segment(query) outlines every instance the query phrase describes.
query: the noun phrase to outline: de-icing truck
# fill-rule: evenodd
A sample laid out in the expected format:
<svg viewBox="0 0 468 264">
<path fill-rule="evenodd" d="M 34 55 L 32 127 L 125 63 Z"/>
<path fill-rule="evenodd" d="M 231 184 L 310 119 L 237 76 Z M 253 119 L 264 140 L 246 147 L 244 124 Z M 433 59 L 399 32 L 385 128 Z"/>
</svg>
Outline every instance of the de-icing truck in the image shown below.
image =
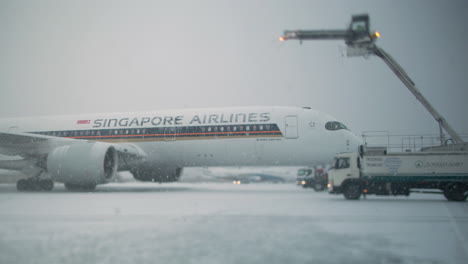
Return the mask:
<svg viewBox="0 0 468 264">
<path fill-rule="evenodd" d="M 333 167 L 329 172 L 329 193 L 336 194 L 344 194 L 345 199 L 359 199 L 362 194 L 391 195 L 404 195 L 408 196 L 413 189 L 440 189 L 448 201 L 466 201 L 468 194 L 468 152 L 464 148 L 456 150 L 443 149 L 409 152 L 387 153 L 386 147 L 379 147 L 367 148 L 361 145 L 359 152 L 338 154 L 335 158 Z"/>
</svg>

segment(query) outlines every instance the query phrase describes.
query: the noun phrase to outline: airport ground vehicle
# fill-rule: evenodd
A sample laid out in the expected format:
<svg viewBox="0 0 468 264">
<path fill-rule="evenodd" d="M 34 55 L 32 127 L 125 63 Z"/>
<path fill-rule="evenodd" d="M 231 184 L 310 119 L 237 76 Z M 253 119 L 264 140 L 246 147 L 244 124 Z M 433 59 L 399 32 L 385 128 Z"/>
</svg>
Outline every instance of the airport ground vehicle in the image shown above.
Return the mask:
<svg viewBox="0 0 468 264">
<path fill-rule="evenodd" d="M 296 184 L 300 185 L 304 188 L 312 188 L 316 191 L 321 191 L 325 190 L 327 185 L 328 179 L 328 175 L 325 170 L 324 168 L 317 168 L 313 167 L 315 168 L 302 168 L 298 170 L 298 174 L 296 182 Z"/>
<path fill-rule="evenodd" d="M 361 15 L 353 15 L 348 28 L 344 29 L 322 30 L 286 30 L 279 40 L 283 41 L 296 39 L 301 42 L 305 40 L 344 40 L 347 48 L 346 52 L 348 57 L 376 55 L 381 58 L 393 72 L 416 98 L 436 120 L 439 126 L 441 147 L 430 151 L 407 154 L 403 152 L 390 154 L 385 150 L 381 153 L 369 154 L 362 151 L 358 154 L 349 153 L 336 156 L 335 167 L 330 173 L 330 185 L 332 193 L 343 193 L 347 199 L 358 199 L 362 193 L 387 194 L 408 194 L 411 188 L 432 188 L 441 189 L 448 200 L 466 200 L 466 192 L 468 188 L 468 175 L 467 144 L 446 120 L 429 102 L 421 93 L 414 82 L 392 56 L 374 43 L 381 36 L 377 31 L 371 32 L 370 27 L 370 20 L 367 14 Z M 447 149 L 441 150 L 448 146 L 449 141 L 460 147 L 457 151 Z M 446 140 L 445 130 L 450 137 Z"/>
<path fill-rule="evenodd" d="M 300 168 L 297 173 L 296 184 L 305 188 L 309 187 L 310 186 L 306 185 L 306 179 L 313 177 L 313 172 L 312 168 Z"/>
<path fill-rule="evenodd" d="M 359 152 L 338 154 L 335 158 L 333 169 L 329 171 L 329 192 L 333 194 L 339 194 L 343 193 L 346 199 L 359 199 L 361 195 L 371 194 L 382 195 L 409 195 L 413 189 L 439 189 L 449 201 L 466 201 L 468 194 L 468 151 L 463 147 L 454 151 L 447 148 L 432 148 L 418 152 L 404 152 L 388 153 L 385 147 L 366 148 L 361 146 Z"/>
</svg>

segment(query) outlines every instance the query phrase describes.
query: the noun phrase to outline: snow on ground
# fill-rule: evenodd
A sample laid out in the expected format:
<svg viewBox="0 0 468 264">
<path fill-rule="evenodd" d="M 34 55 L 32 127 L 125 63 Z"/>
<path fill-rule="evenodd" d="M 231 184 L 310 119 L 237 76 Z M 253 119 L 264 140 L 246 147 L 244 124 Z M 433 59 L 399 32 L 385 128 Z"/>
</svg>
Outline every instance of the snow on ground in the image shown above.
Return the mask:
<svg viewBox="0 0 468 264">
<path fill-rule="evenodd" d="M 0 184 L 0 263 L 236 263 L 468 263 L 468 203 L 447 202 L 441 194 L 413 194 L 409 197 L 381 197 L 369 196 L 366 200 L 348 201 L 342 197 L 303 189 L 292 184 L 262 184 L 232 185 L 224 183 L 174 183 L 166 184 L 144 183 L 115 183 L 101 186 L 94 193 L 68 193 L 61 184 L 52 193 L 17 193 L 13 184 Z"/>
</svg>

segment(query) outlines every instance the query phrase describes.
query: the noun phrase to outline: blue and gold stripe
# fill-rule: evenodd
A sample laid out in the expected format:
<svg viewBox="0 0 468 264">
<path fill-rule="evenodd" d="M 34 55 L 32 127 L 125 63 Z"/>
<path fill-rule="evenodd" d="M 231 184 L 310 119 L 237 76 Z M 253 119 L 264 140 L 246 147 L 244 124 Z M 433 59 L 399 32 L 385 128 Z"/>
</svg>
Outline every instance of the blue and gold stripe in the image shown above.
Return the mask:
<svg viewBox="0 0 468 264">
<path fill-rule="evenodd" d="M 234 125 L 218 125 L 196 126 L 159 127 L 139 128 L 116 128 L 77 130 L 46 131 L 32 132 L 31 133 L 50 136 L 98 141 L 117 142 L 159 141 L 164 140 L 191 140 L 206 139 L 229 138 L 237 138 L 282 137 L 282 133 L 276 124 L 238 124 Z"/>
</svg>

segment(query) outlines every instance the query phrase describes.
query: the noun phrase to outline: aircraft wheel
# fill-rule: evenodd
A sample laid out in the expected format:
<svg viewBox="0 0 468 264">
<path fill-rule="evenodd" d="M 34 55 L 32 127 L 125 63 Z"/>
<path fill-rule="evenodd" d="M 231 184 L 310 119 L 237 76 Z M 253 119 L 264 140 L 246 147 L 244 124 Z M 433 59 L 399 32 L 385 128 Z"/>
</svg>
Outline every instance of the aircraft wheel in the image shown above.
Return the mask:
<svg viewBox="0 0 468 264">
<path fill-rule="evenodd" d="M 360 184 L 351 182 L 345 185 L 343 193 L 346 199 L 351 200 L 358 200 L 360 197 L 362 193 L 362 189 Z"/>
<path fill-rule="evenodd" d="M 16 186 L 17 186 L 17 190 L 20 191 L 27 191 L 33 189 L 30 186 L 30 181 L 26 179 L 20 179 L 19 181 L 18 179 Z"/>
<path fill-rule="evenodd" d="M 52 190 L 54 186 L 54 182 L 52 180 L 48 179 L 41 179 L 43 180 L 39 180 L 38 185 L 39 183 L 40 188 L 45 191 L 50 191 Z"/>
<path fill-rule="evenodd" d="M 17 181 L 17 190 L 20 191 L 50 191 L 53 189 L 54 185 L 53 181 L 49 179 L 43 179 L 29 178 L 27 179 L 21 179 Z"/>
<path fill-rule="evenodd" d="M 453 183 L 446 186 L 446 187 L 443 191 L 443 193 L 447 200 L 452 201 L 466 201 L 468 196 L 464 193 L 468 191 L 468 189 L 465 184 L 457 183 Z"/>
</svg>

